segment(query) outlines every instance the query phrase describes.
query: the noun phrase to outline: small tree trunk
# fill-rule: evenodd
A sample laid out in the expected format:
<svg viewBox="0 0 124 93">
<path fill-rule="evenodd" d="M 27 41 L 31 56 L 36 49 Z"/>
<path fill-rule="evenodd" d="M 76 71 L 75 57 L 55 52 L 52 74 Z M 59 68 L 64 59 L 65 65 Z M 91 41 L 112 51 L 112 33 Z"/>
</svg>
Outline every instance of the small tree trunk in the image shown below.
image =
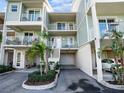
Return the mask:
<svg viewBox="0 0 124 93">
<path fill-rule="evenodd" d="M 45 51 L 44 56 L 45 67 L 45 71 L 43 72 L 47 73 L 49 69 L 48 68 L 48 64 L 47 55 L 47 51 Z"/>
<path fill-rule="evenodd" d="M 43 70 L 42 66 L 42 62 L 40 62 L 40 71 L 41 77 L 43 73 L 42 72 L 42 68 Z"/>
</svg>

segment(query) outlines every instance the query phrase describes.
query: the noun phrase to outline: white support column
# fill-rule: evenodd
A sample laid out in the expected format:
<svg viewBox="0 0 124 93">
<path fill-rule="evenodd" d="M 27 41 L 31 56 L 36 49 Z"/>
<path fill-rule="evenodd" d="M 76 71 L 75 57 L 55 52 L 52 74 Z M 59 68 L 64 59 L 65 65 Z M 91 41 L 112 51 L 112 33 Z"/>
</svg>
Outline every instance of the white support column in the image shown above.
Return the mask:
<svg viewBox="0 0 124 93">
<path fill-rule="evenodd" d="M 43 8 L 42 13 L 42 24 L 41 31 L 44 31 L 44 24 L 45 12 L 44 14 L 45 8 L 45 4 L 43 2 L 43 5 L 42 10 Z"/>
<path fill-rule="evenodd" d="M 101 58 L 99 54 L 98 54 L 100 46 L 100 34 L 98 24 L 98 22 L 96 10 L 95 0 L 92 7 L 92 12 L 93 24 L 95 36 L 95 45 L 96 55 L 97 69 L 97 77 L 98 81 L 102 81 L 103 79 L 102 67 Z"/>
<path fill-rule="evenodd" d="M 1 56 L 0 61 L 1 59 L 0 63 L 1 65 L 5 65 L 4 64 L 5 51 L 4 47 L 6 40 L 6 33 L 7 29 L 6 24 L 4 24 L 2 37 L 1 49 L 1 53 L 0 58 Z"/>
<path fill-rule="evenodd" d="M 13 59 L 13 67 L 16 68 L 16 50 L 14 48 Z"/>
<path fill-rule="evenodd" d="M 8 7 L 8 3 L 7 1 L 7 6 L 4 20 L 4 25 L 2 35 L 2 41 L 1 45 L 1 49 L 0 53 L 1 51 L 0 56 L 0 61 L 1 59 L 0 64 L 3 65 L 4 63 L 4 59 L 5 51 L 4 47 L 6 40 L 7 35 L 6 37 L 7 28 L 6 23 L 7 15 L 6 17 Z"/>
</svg>

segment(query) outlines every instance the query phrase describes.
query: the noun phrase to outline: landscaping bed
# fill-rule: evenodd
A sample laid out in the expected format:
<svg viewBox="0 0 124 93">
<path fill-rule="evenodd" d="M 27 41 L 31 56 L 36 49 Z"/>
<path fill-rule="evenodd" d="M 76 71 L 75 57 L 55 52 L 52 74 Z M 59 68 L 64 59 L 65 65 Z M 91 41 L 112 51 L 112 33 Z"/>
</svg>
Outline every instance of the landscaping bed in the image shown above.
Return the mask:
<svg viewBox="0 0 124 93">
<path fill-rule="evenodd" d="M 27 85 L 36 85 L 34 86 L 43 85 L 50 84 L 51 83 L 55 80 L 57 72 L 54 70 L 50 70 L 50 72 L 49 70 L 47 74 L 43 74 L 41 77 L 40 72 L 41 71 L 36 71 L 28 75 L 28 80 L 24 83 Z"/>
<path fill-rule="evenodd" d="M 110 84 L 117 85 L 124 85 L 124 84 L 118 84 L 118 82 L 116 81 L 106 81 Z"/>
<path fill-rule="evenodd" d="M 8 66 L 0 65 L 0 74 L 3 73 L 15 70 L 13 67 Z"/>
</svg>

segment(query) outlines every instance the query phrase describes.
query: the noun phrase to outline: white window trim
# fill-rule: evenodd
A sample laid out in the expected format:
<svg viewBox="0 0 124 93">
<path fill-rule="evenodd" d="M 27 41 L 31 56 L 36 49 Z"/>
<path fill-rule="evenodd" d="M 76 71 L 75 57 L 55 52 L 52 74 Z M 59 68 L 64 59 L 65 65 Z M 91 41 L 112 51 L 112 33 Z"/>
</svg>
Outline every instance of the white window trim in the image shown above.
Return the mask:
<svg viewBox="0 0 124 93">
<path fill-rule="evenodd" d="M 28 19 L 29 15 L 29 11 L 33 10 L 34 11 L 40 11 L 40 16 L 42 19 L 42 9 L 38 8 L 28 8 L 26 12 L 28 13 L 26 15 Z"/>
<path fill-rule="evenodd" d="M 109 28 L 107 24 L 108 24 L 107 21 L 109 19 L 114 19 L 116 23 L 117 19 L 117 17 L 116 16 L 112 17 L 114 16 L 108 16 L 104 17 L 106 16 L 102 16 L 97 18 L 99 19 L 97 20 L 105 20 L 106 28 L 107 26 L 107 30 L 108 32 Z"/>
<path fill-rule="evenodd" d="M 65 30 L 67 30 L 67 24 L 68 26 L 67 22 L 58 21 L 57 23 L 56 21 L 56 30 L 58 30 L 58 23 L 64 23 L 65 25 Z"/>
<path fill-rule="evenodd" d="M 18 4 L 14 3 L 12 3 L 11 2 L 9 11 L 12 13 L 17 13 L 18 11 Z M 12 11 L 12 6 L 15 5 L 17 6 L 17 11 Z"/>
</svg>

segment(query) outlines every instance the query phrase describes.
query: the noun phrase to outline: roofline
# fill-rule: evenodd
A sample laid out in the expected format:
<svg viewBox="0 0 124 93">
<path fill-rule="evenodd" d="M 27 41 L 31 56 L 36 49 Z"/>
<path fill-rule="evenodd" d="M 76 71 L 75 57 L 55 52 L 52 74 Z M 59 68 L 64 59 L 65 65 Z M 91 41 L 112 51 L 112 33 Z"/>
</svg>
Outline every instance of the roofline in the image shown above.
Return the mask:
<svg viewBox="0 0 124 93">
<path fill-rule="evenodd" d="M 45 0 L 45 1 L 50 9 L 51 9 L 51 12 L 54 12 L 53 8 L 48 1 L 49 0 Z"/>
</svg>

